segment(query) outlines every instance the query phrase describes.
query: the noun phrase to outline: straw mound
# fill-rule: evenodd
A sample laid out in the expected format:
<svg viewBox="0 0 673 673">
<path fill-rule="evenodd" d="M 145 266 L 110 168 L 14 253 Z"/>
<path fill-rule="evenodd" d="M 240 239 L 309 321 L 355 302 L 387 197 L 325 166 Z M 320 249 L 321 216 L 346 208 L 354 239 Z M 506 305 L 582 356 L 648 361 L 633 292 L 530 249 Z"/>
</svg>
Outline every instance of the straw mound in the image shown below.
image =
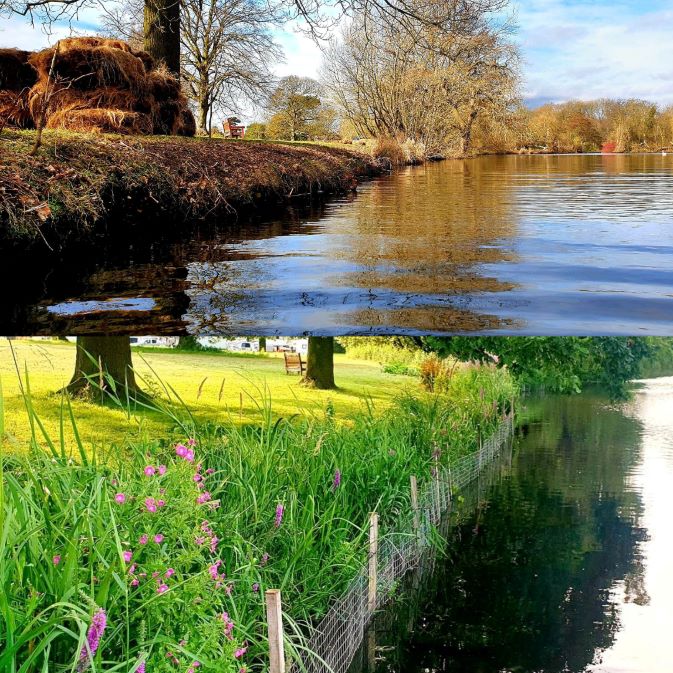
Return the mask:
<svg viewBox="0 0 673 673">
<path fill-rule="evenodd" d="M 4 48 L 0 50 L 0 90 L 20 91 L 25 88 L 30 88 L 37 81 L 37 75 L 35 71 L 28 61 L 31 52 L 24 51 L 16 49 L 6 49 Z"/>
<path fill-rule="evenodd" d="M 61 109 L 49 117 L 46 127 L 54 129 L 67 129 L 75 131 L 107 133 L 117 133 L 137 135 L 149 135 L 153 133 L 153 127 L 152 118 L 147 114 L 119 109 L 96 108 L 90 109 L 83 109 L 74 107 Z"/>
<path fill-rule="evenodd" d="M 47 128 L 60 128 L 81 131 L 145 134 L 194 135 L 196 130 L 194 119 L 178 80 L 163 67 L 156 68 L 153 59 L 145 52 L 135 50 L 123 41 L 93 37 L 61 39 L 55 59 L 55 47 L 34 53 L 4 50 L 8 61 L 13 59 L 34 73 L 20 106 L 14 105 L 5 115 L 11 124 L 22 126 L 39 118 L 46 104 L 45 116 Z M 4 91 L 0 91 L 0 116 L 11 101 Z M 0 53 L 0 67 L 4 63 Z M 18 72 L 18 64 L 11 72 Z"/>
<path fill-rule="evenodd" d="M 37 74 L 28 61 L 31 53 L 15 49 L 0 49 L 0 126 L 4 123 L 21 128 L 31 128 L 33 124 L 28 105 L 28 96 L 30 88 L 34 85 L 37 79 Z"/>
</svg>

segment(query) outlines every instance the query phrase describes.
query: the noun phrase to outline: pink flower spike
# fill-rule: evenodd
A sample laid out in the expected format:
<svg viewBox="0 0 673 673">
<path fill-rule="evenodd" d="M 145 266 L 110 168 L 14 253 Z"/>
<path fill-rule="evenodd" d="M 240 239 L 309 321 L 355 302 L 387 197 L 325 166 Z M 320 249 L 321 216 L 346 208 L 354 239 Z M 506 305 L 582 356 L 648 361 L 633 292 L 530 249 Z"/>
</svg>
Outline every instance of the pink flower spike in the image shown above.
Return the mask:
<svg viewBox="0 0 673 673">
<path fill-rule="evenodd" d="M 238 659 L 242 657 L 247 651 L 247 647 L 243 647 L 238 649 L 234 652 L 234 657 Z"/>
<path fill-rule="evenodd" d="M 133 563 L 130 567 L 128 571 L 129 574 L 134 574 L 137 567 L 137 564 Z"/>
<path fill-rule="evenodd" d="M 126 563 L 130 562 L 132 557 L 132 552 L 127 550 L 122 553 L 123 558 Z"/>
<path fill-rule="evenodd" d="M 193 480 L 193 481 L 198 483 L 198 482 L 202 481 L 203 477 L 199 474 L 198 473 L 194 475 Z"/>
<path fill-rule="evenodd" d="M 135 578 L 131 581 L 131 586 L 135 586 L 134 587 L 139 585 L 139 580 Z"/>
<path fill-rule="evenodd" d="M 164 540 L 164 536 L 161 534 L 156 534 L 153 539 L 156 544 L 162 544 L 160 543 Z"/>
<path fill-rule="evenodd" d="M 168 568 L 165 574 L 166 579 L 171 577 L 175 574 L 175 570 L 172 568 Z"/>
<path fill-rule="evenodd" d="M 194 460 L 194 451 L 191 449 L 189 449 L 184 457 L 188 462 L 193 462 Z"/>
<path fill-rule="evenodd" d="M 209 475 L 210 475 L 214 474 L 215 470 L 213 468 L 209 468 L 206 470 L 206 474 Z"/>
<path fill-rule="evenodd" d="M 168 468 L 164 465 L 159 465 L 158 470 L 159 475 L 163 475 L 162 476 L 166 473 L 167 469 Z"/>
<path fill-rule="evenodd" d="M 161 500 L 158 500 L 156 504 L 157 504 L 158 507 L 164 507 L 166 503 L 164 500 L 160 499 Z"/>
<path fill-rule="evenodd" d="M 164 583 L 163 583 L 158 586 L 157 591 L 158 594 L 162 594 L 169 590 L 168 589 L 170 588 Z"/>
<path fill-rule="evenodd" d="M 54 565 L 56 566 L 59 565 L 59 564 L 61 560 L 61 556 L 59 555 L 55 555 L 52 560 Z"/>
<path fill-rule="evenodd" d="M 118 504 L 122 504 L 125 503 L 126 499 L 126 495 L 123 493 L 117 493 L 115 496 L 115 500 Z"/>
<path fill-rule="evenodd" d="M 143 545 L 147 544 L 148 540 L 148 535 L 146 534 L 144 534 L 140 536 L 139 540 L 139 544 Z"/>
<path fill-rule="evenodd" d="M 149 465 L 144 468 L 144 474 L 149 477 L 154 476 L 156 471 L 154 467 L 150 465 Z"/>
<path fill-rule="evenodd" d="M 145 503 L 147 511 L 152 512 L 156 512 L 156 503 L 154 498 L 149 497 L 145 499 Z"/>
<path fill-rule="evenodd" d="M 188 451 L 187 447 L 182 444 L 178 444 L 176 447 L 176 455 L 183 458 L 186 457 Z"/>
</svg>

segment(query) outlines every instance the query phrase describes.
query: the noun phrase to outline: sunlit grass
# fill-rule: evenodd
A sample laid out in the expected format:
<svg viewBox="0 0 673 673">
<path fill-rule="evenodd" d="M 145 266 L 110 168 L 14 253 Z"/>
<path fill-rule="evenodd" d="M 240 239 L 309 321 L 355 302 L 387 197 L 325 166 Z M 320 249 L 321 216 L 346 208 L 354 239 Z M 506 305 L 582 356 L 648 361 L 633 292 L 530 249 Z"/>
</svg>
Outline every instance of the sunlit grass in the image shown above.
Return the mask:
<svg viewBox="0 0 673 673">
<path fill-rule="evenodd" d="M 152 352 L 147 349 L 133 354 L 135 367 L 146 388 L 166 399 L 158 379 L 171 385 L 197 420 L 241 424 L 261 422 L 263 412 L 258 402 L 262 394 L 271 398 L 275 418 L 298 414 L 323 416 L 328 401 L 337 422 L 344 422 L 370 402 L 378 412 L 383 411 L 401 391 L 418 388 L 418 380 L 411 377 L 385 374 L 377 362 L 352 360 L 342 355 L 335 356 L 335 374 L 338 391 L 322 391 L 307 389 L 299 384 L 299 377 L 285 374 L 282 356 L 239 357 L 218 353 L 188 353 L 164 350 Z M 22 379 L 28 371 L 32 403 L 50 435 L 57 436 L 60 430 L 58 420 L 63 400 L 58 391 L 68 383 L 74 369 L 75 349 L 72 343 L 15 340 L 11 342 Z M 72 405 L 82 439 L 86 444 L 125 440 L 165 434 L 173 423 L 165 415 L 141 410 L 130 416 L 117 409 L 74 399 Z M 15 363 L 7 339 L 0 341 L 0 375 L 4 389 L 0 409 L 0 429 L 4 421 L 4 446 L 10 450 L 19 451 L 27 447 L 30 432 Z M 73 433 L 65 429 L 71 442 Z"/>
</svg>

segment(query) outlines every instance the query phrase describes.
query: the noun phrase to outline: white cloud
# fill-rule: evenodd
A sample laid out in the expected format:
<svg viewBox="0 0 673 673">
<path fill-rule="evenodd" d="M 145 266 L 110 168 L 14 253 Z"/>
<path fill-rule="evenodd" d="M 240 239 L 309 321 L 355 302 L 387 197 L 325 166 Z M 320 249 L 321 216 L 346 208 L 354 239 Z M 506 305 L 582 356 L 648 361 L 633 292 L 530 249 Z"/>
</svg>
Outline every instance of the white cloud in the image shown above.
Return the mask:
<svg viewBox="0 0 673 673">
<path fill-rule="evenodd" d="M 603 97 L 638 97 L 664 104 L 673 103 L 673 42 L 670 38 L 670 28 L 673 23 L 673 11 L 661 2 L 622 3 L 618 2 L 577 3 L 566 0 L 518 0 L 519 38 L 525 57 L 525 93 L 528 98 L 559 101 L 575 98 L 587 99 Z"/>
</svg>

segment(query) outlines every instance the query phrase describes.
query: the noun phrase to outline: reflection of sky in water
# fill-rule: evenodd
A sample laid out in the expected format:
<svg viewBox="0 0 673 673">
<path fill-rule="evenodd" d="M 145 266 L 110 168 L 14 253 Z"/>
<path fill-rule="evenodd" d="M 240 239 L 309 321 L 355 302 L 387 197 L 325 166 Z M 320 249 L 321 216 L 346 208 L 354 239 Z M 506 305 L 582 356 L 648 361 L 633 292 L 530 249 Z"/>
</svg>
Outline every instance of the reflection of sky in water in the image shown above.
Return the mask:
<svg viewBox="0 0 673 673">
<path fill-rule="evenodd" d="M 620 628 L 612 648 L 600 654 L 600 662 L 588 669 L 595 673 L 671 673 L 673 669 L 673 647 L 671 643 L 673 623 L 673 527 L 671 520 L 673 511 L 673 377 L 646 381 L 645 388 L 638 392 L 634 405 L 634 415 L 643 425 L 642 444 L 642 460 L 631 476 L 631 486 L 639 492 L 643 505 L 640 524 L 648 530 L 649 539 L 641 545 L 644 569 L 644 596 L 637 602 L 625 593 L 624 582 L 614 588 L 614 598 L 620 605 Z"/>
<path fill-rule="evenodd" d="M 151 298 L 113 298 L 98 301 L 94 300 L 88 301 L 70 301 L 46 307 L 50 313 L 65 316 L 103 312 L 128 311 L 150 311 L 154 309 L 155 305 L 155 301 Z"/>
<path fill-rule="evenodd" d="M 361 185 L 357 197 L 334 199 L 317 208 L 290 208 L 281 219 L 246 223 L 242 228 L 196 233 L 193 237 L 146 252 L 135 251 L 76 280 L 56 268 L 46 269 L 43 283 L 34 283 L 37 299 L 11 299 L 3 314 L 26 320 L 25 333 L 36 333 L 29 322 L 38 312 L 38 330 L 57 324 L 76 331 L 83 311 L 111 310 L 119 324 L 131 329 L 236 333 L 400 333 L 669 334 L 673 320 L 673 155 L 486 157 L 465 161 L 448 161 L 405 170 L 383 179 Z M 141 303 L 115 306 L 121 297 L 156 299 L 152 312 Z M 42 308 L 57 305 L 50 313 Z"/>
<path fill-rule="evenodd" d="M 362 187 L 358 199 L 330 203 L 310 235 L 295 234 L 226 245 L 222 261 L 213 263 L 208 272 L 216 280 L 204 288 L 198 262 L 189 266 L 191 307 L 185 319 L 197 330 L 202 310 L 216 323 L 222 315 L 228 328 L 254 326 L 258 331 L 387 332 L 469 331 L 544 333 L 668 333 L 673 316 L 673 161 L 659 156 L 597 156 L 495 157 L 425 166 Z"/>
</svg>

